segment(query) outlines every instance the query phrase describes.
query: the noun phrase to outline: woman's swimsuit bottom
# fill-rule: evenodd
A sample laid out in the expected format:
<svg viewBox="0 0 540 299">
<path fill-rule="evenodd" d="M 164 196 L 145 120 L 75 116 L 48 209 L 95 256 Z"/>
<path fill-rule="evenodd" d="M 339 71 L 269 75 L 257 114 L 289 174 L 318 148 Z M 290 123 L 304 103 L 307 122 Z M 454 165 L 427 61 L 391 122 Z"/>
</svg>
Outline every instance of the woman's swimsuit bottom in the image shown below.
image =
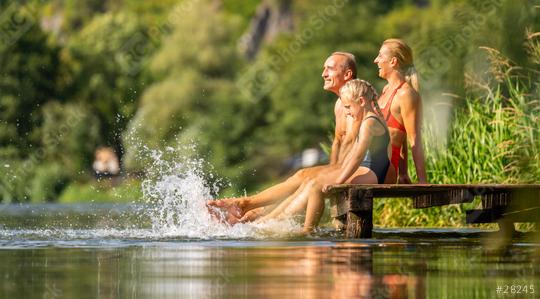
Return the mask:
<svg viewBox="0 0 540 299">
<path fill-rule="evenodd" d="M 388 130 L 386 126 L 378 117 L 374 116 L 369 116 L 365 119 L 374 118 L 382 124 L 385 129 L 385 134 L 378 136 L 374 136 L 363 161 L 362 160 L 361 166 L 367 167 L 371 170 L 376 174 L 378 183 L 383 184 L 387 173 L 390 162 L 388 158 L 388 152 L 387 152 L 390 139 Z"/>
<path fill-rule="evenodd" d="M 401 152 L 401 147 L 399 146 L 392 145 L 391 148 L 391 162 L 392 166 L 396 169 L 396 172 L 398 169 Z"/>
<path fill-rule="evenodd" d="M 404 80 L 393 92 L 390 97 L 385 106 L 382 110 L 383 115 L 387 124 L 388 128 L 393 128 L 397 129 L 406 133 L 406 130 L 403 124 L 402 124 L 394 117 L 390 111 L 390 109 L 394 99 L 394 97 L 397 92 L 403 85 L 405 82 Z M 397 171 L 398 170 L 401 148 L 401 146 L 391 145 L 392 150 L 391 163 Z"/>
</svg>

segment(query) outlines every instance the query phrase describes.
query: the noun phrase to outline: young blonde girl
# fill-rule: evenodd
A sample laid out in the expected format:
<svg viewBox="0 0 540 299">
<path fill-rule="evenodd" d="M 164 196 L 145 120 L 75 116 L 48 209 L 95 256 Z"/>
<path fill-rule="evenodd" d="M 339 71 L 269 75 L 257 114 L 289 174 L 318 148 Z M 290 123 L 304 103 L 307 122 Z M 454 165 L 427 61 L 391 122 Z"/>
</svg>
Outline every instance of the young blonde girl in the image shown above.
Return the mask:
<svg viewBox="0 0 540 299">
<path fill-rule="evenodd" d="M 324 202 L 323 193 L 327 190 L 329 185 L 348 183 L 371 184 L 383 183 L 390 163 L 389 133 L 377 104 L 377 95 L 372 85 L 364 80 L 355 79 L 348 82 L 340 89 L 340 93 L 343 107 L 348 115 L 356 121 L 361 122 L 359 132 L 352 149 L 347 156 L 342 164 L 338 165 L 323 172 L 314 179 L 304 182 L 295 194 L 283 202 L 271 213 L 259 220 L 263 221 L 272 218 L 278 219 L 295 215 L 305 211 L 304 232 L 310 232 L 317 225 L 324 209 Z"/>
</svg>

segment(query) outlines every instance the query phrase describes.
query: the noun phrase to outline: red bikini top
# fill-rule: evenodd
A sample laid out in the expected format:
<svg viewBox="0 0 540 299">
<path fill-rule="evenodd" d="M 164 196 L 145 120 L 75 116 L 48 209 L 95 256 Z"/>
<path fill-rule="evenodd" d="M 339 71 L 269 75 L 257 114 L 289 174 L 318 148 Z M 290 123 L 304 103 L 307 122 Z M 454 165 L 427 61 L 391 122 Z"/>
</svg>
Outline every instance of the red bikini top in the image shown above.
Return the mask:
<svg viewBox="0 0 540 299">
<path fill-rule="evenodd" d="M 398 90 L 402 87 L 405 82 L 404 80 L 393 92 L 387 102 L 385 106 L 382 110 L 382 112 L 388 127 L 397 129 L 401 131 L 406 132 L 406 130 L 403 124 L 402 124 L 394 117 L 390 111 L 390 109 L 392 105 L 394 97 Z"/>
</svg>

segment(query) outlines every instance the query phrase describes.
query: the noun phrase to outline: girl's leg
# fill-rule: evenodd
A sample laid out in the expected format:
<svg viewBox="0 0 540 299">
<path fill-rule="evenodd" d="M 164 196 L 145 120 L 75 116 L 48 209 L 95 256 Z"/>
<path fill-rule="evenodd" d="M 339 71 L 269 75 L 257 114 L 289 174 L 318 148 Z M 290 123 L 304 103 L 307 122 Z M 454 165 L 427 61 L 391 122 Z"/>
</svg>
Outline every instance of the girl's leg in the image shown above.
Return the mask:
<svg viewBox="0 0 540 299">
<path fill-rule="evenodd" d="M 324 200 L 323 195 L 321 190 L 323 185 L 318 184 L 314 184 L 310 191 L 307 204 L 303 231 L 306 233 L 310 233 L 319 222 L 322 215 L 324 211 Z"/>
<path fill-rule="evenodd" d="M 309 195 L 312 189 L 315 182 L 315 180 L 310 180 L 305 186 L 302 190 L 302 191 L 291 203 L 283 212 L 283 217 L 288 217 L 296 215 L 303 213 L 306 209 Z"/>
<path fill-rule="evenodd" d="M 336 181 L 339 171 L 334 171 L 324 175 L 318 176 L 309 194 L 304 225 L 304 232 L 311 232 L 318 223 L 319 222 L 324 210 L 324 195 L 322 192 L 322 187 L 327 184 L 331 184 Z M 377 184 L 377 178 L 374 172 L 365 167 L 361 166 L 351 177 L 346 183 L 365 184 Z"/>
<path fill-rule="evenodd" d="M 284 200 L 273 210 L 265 216 L 257 221 L 259 222 L 268 221 L 266 220 L 273 219 L 281 218 L 282 214 L 295 200 L 297 198 L 304 192 L 307 182 L 307 181 L 303 183 L 302 183 L 300 187 L 291 195 Z"/>
<path fill-rule="evenodd" d="M 310 191 L 314 182 L 313 180 L 308 180 L 299 188 L 297 192 L 285 200 L 280 207 L 280 209 L 275 211 L 272 216 L 275 219 L 282 219 L 293 216 L 298 215 L 302 213 L 306 210 L 307 200 Z"/>
<path fill-rule="evenodd" d="M 245 198 L 244 207 L 249 210 L 250 209 L 268 205 L 285 199 L 297 191 L 297 190 L 306 179 L 313 178 L 319 174 L 323 170 L 331 166 L 325 165 L 312 167 L 299 170 L 294 175 L 283 182 L 266 189 L 259 193 Z"/>
</svg>

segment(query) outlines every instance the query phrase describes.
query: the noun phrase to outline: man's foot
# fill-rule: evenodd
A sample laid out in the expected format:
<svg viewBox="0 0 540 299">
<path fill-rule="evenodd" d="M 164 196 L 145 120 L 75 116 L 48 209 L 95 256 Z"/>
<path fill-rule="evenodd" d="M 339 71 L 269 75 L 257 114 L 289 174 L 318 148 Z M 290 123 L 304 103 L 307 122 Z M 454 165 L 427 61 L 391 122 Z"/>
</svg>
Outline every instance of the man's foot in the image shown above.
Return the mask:
<svg viewBox="0 0 540 299">
<path fill-rule="evenodd" d="M 221 222 L 225 222 L 231 225 L 238 223 L 244 214 L 240 206 L 240 199 L 223 199 L 221 200 L 212 200 L 207 202 L 207 208 L 212 217 L 217 220 Z"/>
<path fill-rule="evenodd" d="M 258 209 L 253 209 L 246 212 L 239 221 L 243 223 L 248 222 L 252 222 L 257 221 L 263 217 L 264 215 L 264 208 L 256 208 Z"/>
</svg>

